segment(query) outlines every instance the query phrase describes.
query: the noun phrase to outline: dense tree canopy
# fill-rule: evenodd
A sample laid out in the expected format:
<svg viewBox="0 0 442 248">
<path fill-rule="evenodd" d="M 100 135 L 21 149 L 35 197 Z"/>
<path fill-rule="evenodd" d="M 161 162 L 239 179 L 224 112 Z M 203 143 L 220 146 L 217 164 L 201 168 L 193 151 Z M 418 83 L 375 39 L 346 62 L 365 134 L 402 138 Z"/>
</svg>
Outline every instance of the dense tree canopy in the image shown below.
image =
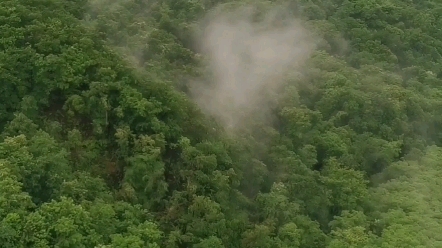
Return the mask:
<svg viewBox="0 0 442 248">
<path fill-rule="evenodd" d="M 442 247 L 442 238 L 438 233 L 442 228 L 442 165 L 442 3 L 436 1 L 364 0 L 231 1 L 189 0 L 1 0 L 0 9 L 0 247 L 167 247 L 251 247 L 347 248 Z M 201 22 L 207 14 L 251 3 L 256 4 L 262 13 L 281 3 L 302 21 L 318 38 L 318 46 L 300 72 L 289 73 L 280 92 L 272 96 L 274 120 L 266 123 L 257 121 L 239 132 L 231 132 L 195 104 L 188 92 L 193 79 L 210 80 L 206 57 L 195 40 L 195 33 L 201 32 Z"/>
</svg>

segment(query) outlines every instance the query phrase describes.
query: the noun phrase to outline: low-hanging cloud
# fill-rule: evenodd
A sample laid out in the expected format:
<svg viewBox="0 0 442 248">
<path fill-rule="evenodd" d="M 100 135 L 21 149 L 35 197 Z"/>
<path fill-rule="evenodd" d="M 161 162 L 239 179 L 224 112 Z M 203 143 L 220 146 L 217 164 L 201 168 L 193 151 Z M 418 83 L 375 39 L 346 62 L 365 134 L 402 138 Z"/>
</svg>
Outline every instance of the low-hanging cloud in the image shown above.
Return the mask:
<svg viewBox="0 0 442 248">
<path fill-rule="evenodd" d="M 271 10 L 259 21 L 254 21 L 253 8 L 239 8 L 239 9 L 214 16 L 208 19 L 202 34 L 199 40 L 203 50 L 209 59 L 211 73 L 213 77 L 213 83 L 202 83 L 194 84 L 191 90 L 192 97 L 206 113 L 216 117 L 228 128 L 244 127 L 244 123 L 253 119 L 257 121 L 264 121 L 268 117 L 268 91 L 277 89 L 283 84 L 286 73 L 292 70 L 298 70 L 303 63 L 309 58 L 315 47 L 315 41 L 307 30 L 302 26 L 301 21 L 294 18 L 281 18 L 281 12 L 277 10 Z"/>
<path fill-rule="evenodd" d="M 269 101 L 275 100 L 274 93 L 281 89 L 287 72 L 299 71 L 301 66 L 308 59 L 315 48 L 317 41 L 298 19 L 288 15 L 285 6 L 278 6 L 274 8 L 264 7 L 268 10 L 257 19 L 255 8 L 250 6 L 233 8 L 230 5 L 230 10 L 218 11 L 222 8 L 217 8 L 209 13 L 202 22 L 203 26 L 202 32 L 197 37 L 195 46 L 203 53 L 208 60 L 210 75 L 210 80 L 191 80 L 190 93 L 193 99 L 200 107 L 206 113 L 217 118 L 223 126 L 232 129 L 248 128 L 251 122 L 258 123 L 271 120 Z M 145 64 L 142 58 L 143 49 L 149 46 L 148 38 L 153 25 L 140 26 L 138 32 L 129 35 L 125 30 L 129 28 L 130 21 L 121 23 L 118 32 L 112 29 L 106 30 L 100 30 L 100 24 L 108 20 L 104 17 L 111 16 L 118 18 L 125 14 L 132 2 L 127 0 L 90 0 L 90 9 L 85 21 L 101 32 L 105 32 L 108 44 L 119 52 L 135 67 Z M 139 9 L 134 14 L 133 21 L 138 20 L 144 20 L 142 15 L 148 15 L 150 9 Z M 136 21 L 136 23 L 145 23 L 142 21 Z"/>
</svg>

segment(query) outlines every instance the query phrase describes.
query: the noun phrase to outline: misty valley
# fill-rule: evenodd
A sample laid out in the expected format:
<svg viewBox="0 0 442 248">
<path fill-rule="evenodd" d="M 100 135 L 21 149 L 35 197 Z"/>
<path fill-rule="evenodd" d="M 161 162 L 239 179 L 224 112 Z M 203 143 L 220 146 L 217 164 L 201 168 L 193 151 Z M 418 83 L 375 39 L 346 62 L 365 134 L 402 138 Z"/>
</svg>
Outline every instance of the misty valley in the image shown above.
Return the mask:
<svg viewBox="0 0 442 248">
<path fill-rule="evenodd" d="M 0 6 L 0 247 L 77 248 L 186 248 L 405 248 L 442 247 L 442 187 L 442 1 L 365 0 L 83 0 L 1 0 Z"/>
</svg>

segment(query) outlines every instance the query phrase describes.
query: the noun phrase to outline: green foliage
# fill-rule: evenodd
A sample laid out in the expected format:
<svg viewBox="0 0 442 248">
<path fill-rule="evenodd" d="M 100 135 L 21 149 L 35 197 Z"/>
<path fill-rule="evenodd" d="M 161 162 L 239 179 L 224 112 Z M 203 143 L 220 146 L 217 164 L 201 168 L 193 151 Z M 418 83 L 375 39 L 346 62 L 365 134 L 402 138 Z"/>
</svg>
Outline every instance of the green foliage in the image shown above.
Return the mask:
<svg viewBox="0 0 442 248">
<path fill-rule="evenodd" d="M 58 0 L 2 0 L 0 4 L 0 237 L 1 247 L 275 247 L 326 247 L 330 248 L 359 247 L 441 247 L 441 196 L 440 187 L 442 146 L 442 32 L 441 4 L 436 1 L 362 0 L 263 1 L 167 0 L 162 1 Z M 282 3 L 289 13 L 296 13 L 307 27 L 318 37 L 318 48 L 304 66 L 302 72 L 289 72 L 280 93 L 272 97 L 273 124 L 252 123 L 242 132 L 227 132 L 202 112 L 186 95 L 190 79 L 199 77 L 211 80 L 206 71 L 208 58 L 198 53 L 201 45 L 193 39 L 201 30 L 200 22 L 216 14 L 250 4 L 256 5 L 256 18 Z"/>
</svg>

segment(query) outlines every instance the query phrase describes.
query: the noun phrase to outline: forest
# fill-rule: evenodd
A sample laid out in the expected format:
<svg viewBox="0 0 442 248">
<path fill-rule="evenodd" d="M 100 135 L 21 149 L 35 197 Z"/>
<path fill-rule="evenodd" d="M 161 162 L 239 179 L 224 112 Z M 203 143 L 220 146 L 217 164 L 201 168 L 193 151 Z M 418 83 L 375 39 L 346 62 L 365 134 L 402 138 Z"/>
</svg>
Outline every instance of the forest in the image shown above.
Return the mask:
<svg viewBox="0 0 442 248">
<path fill-rule="evenodd" d="M 436 0 L 90 0 L 0 0 L 0 247 L 5 248 L 143 248 L 322 248 L 442 248 L 442 137 L 442 2 Z"/>
</svg>

